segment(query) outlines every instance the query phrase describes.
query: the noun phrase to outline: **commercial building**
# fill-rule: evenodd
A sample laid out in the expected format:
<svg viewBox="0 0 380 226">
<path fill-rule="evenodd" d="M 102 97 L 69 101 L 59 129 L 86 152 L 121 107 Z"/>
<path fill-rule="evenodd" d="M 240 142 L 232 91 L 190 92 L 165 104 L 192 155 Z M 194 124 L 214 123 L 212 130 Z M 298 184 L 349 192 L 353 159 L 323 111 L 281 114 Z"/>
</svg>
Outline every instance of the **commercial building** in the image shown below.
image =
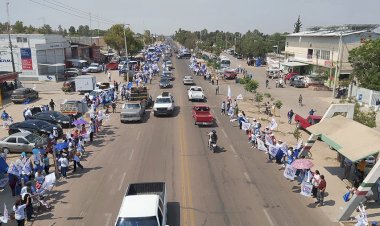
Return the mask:
<svg viewBox="0 0 380 226">
<path fill-rule="evenodd" d="M 285 53 L 287 60 L 283 63 L 286 71 L 295 71 L 304 74 L 312 74 L 321 75 L 327 78 L 325 85 L 332 87 L 335 76 L 336 76 L 338 82 L 348 78 L 353 69 L 348 61 L 349 51 L 361 45 L 368 40 L 373 40 L 379 38 L 380 36 L 378 29 L 379 25 L 369 24 L 371 25 L 351 25 L 319 27 L 313 27 L 301 32 L 290 34 L 286 36 Z"/>
<path fill-rule="evenodd" d="M 19 81 L 31 81 L 54 80 L 57 78 L 58 74 L 63 74 L 65 62 L 65 58 L 71 58 L 70 44 L 62 35 L 48 34 L 11 34 L 11 40 L 13 48 L 14 63 L 16 72 L 19 72 Z M 11 57 L 11 51 L 9 47 L 9 39 L 7 34 L 0 34 L 0 71 L 4 71 L 13 72 Z"/>
</svg>

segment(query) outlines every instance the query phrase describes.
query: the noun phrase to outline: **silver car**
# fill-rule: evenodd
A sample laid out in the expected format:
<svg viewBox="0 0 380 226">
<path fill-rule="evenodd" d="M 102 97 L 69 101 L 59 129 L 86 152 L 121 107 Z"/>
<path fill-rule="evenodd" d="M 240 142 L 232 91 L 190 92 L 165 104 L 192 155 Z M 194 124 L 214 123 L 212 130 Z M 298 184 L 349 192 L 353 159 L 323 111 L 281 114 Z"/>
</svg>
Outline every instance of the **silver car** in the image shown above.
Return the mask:
<svg viewBox="0 0 380 226">
<path fill-rule="evenodd" d="M 122 107 L 120 115 L 120 121 L 122 122 L 135 121 L 139 121 L 141 122 L 145 114 L 145 105 L 139 102 L 127 102 L 123 104 Z"/>
<path fill-rule="evenodd" d="M 40 147 L 47 145 L 47 139 L 39 136 L 35 134 L 28 131 L 22 131 L 24 132 L 19 132 L 11 135 L 5 138 L 0 141 L 0 150 L 6 153 L 17 153 L 28 152 L 32 152 L 32 149 L 37 146 Z"/>
</svg>

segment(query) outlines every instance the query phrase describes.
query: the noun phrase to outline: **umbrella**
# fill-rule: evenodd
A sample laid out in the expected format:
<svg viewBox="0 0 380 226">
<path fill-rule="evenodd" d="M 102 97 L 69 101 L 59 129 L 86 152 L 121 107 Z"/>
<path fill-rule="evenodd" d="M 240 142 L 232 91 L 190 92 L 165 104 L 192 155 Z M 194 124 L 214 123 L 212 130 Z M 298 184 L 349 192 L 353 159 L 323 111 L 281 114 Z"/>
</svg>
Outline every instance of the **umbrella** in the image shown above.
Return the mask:
<svg viewBox="0 0 380 226">
<path fill-rule="evenodd" d="M 60 151 L 65 149 L 68 148 L 68 143 L 62 142 L 63 143 L 58 143 L 54 146 L 56 151 Z"/>
<path fill-rule="evenodd" d="M 75 120 L 72 124 L 74 124 L 76 126 L 86 124 L 88 124 L 88 122 L 82 119 L 77 119 L 79 120 Z"/>
<path fill-rule="evenodd" d="M 309 169 L 313 167 L 314 165 L 310 160 L 306 159 L 297 159 L 290 165 L 293 167 L 297 169 Z"/>
</svg>

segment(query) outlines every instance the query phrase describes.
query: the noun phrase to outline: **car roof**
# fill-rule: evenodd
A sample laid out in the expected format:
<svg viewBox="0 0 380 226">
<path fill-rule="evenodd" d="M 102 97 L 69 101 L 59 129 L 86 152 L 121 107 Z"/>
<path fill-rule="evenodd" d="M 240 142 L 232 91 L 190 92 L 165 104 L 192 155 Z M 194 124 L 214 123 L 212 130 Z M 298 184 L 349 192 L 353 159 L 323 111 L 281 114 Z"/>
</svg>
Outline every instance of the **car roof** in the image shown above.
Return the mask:
<svg viewBox="0 0 380 226">
<path fill-rule="evenodd" d="M 139 217 L 156 216 L 156 212 L 158 208 L 159 196 L 157 195 L 133 195 L 131 196 L 125 196 L 123 200 L 122 205 L 119 212 L 119 217 L 125 217 L 123 218 L 132 217 Z"/>
<path fill-rule="evenodd" d="M 11 137 L 26 137 L 28 135 L 32 134 L 32 133 L 28 131 L 24 131 L 22 132 L 18 132 L 11 135 L 6 138 Z"/>
<path fill-rule="evenodd" d="M 322 116 L 314 115 L 309 115 L 308 117 L 312 119 L 322 119 Z"/>
</svg>

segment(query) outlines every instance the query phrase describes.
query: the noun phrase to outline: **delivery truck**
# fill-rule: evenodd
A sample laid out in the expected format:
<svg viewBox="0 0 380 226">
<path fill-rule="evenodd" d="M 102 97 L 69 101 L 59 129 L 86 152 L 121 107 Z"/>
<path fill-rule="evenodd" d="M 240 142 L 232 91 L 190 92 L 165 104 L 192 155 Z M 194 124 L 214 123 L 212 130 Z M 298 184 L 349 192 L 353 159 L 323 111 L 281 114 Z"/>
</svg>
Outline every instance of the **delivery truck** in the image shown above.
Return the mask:
<svg viewBox="0 0 380 226">
<path fill-rule="evenodd" d="M 75 79 L 75 87 L 77 93 L 78 91 L 81 95 L 82 94 L 90 92 L 95 89 L 96 83 L 96 77 L 91 75 L 80 75 L 82 76 L 77 76 Z"/>
</svg>

